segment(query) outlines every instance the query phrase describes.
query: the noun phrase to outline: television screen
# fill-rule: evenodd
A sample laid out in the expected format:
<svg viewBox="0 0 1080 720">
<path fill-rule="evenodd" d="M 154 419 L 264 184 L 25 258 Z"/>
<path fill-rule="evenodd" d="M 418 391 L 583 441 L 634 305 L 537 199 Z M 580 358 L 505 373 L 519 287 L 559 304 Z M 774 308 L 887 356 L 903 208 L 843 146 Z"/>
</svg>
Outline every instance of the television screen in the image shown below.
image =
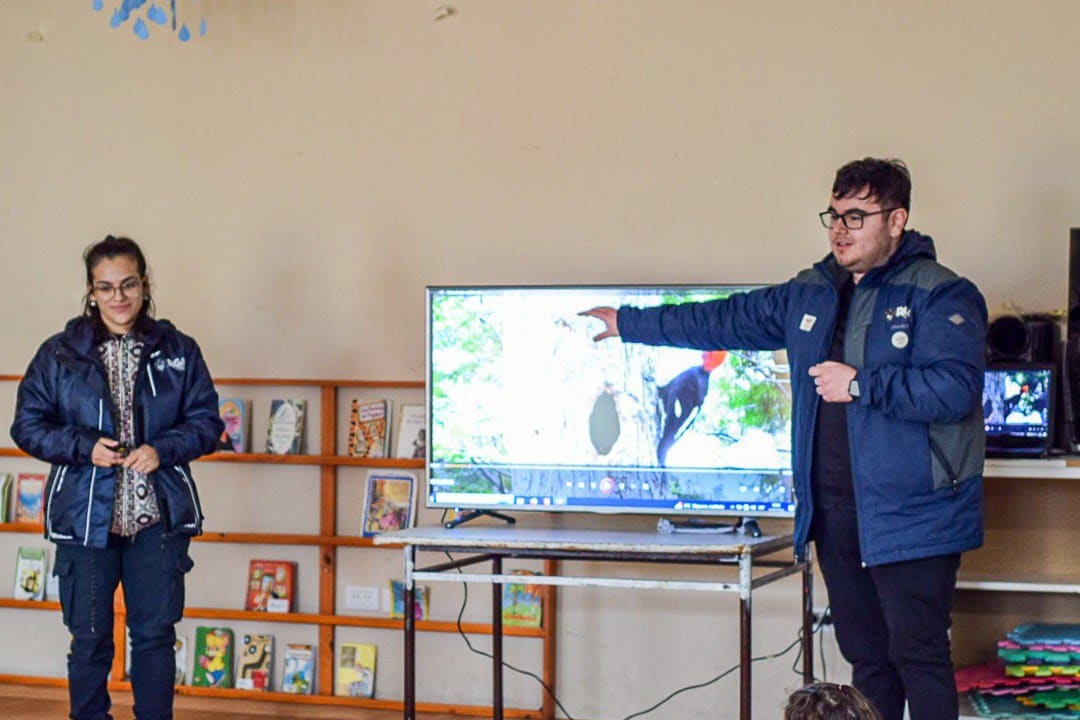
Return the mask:
<svg viewBox="0 0 1080 720">
<path fill-rule="evenodd" d="M 983 404 L 987 454 L 991 456 L 1041 455 L 1049 451 L 1051 445 L 1052 409 L 1054 366 L 1047 364 L 999 364 L 988 366 L 984 377 Z"/>
<path fill-rule="evenodd" d="M 722 298 L 750 287 L 437 287 L 428 289 L 428 385 L 430 422 L 427 506 L 478 509 L 788 516 L 793 513 L 790 434 L 790 383 L 786 352 L 700 351 L 591 340 L 603 327 L 597 320 L 577 313 L 596 306 L 647 306 Z"/>
</svg>

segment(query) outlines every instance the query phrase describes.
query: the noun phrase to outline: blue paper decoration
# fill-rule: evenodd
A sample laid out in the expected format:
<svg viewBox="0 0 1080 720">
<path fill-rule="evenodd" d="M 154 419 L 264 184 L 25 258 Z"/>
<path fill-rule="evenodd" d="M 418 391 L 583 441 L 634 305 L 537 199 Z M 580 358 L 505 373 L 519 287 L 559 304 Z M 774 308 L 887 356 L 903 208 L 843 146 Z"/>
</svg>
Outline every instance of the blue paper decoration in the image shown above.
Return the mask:
<svg viewBox="0 0 1080 720">
<path fill-rule="evenodd" d="M 181 42 L 187 42 L 192 38 L 192 34 L 186 23 L 181 23 L 178 31 L 177 0 L 169 0 L 169 12 L 158 4 L 164 0 L 149 0 L 112 0 L 113 9 L 109 23 L 112 28 L 117 28 L 133 19 L 132 32 L 139 38 L 145 40 L 150 36 L 148 21 L 160 26 L 169 24 Z M 198 32 L 201 37 L 207 35 L 207 24 L 205 18 L 200 18 Z M 92 0 L 92 7 L 95 12 L 100 12 L 104 6 L 104 0 Z"/>
</svg>

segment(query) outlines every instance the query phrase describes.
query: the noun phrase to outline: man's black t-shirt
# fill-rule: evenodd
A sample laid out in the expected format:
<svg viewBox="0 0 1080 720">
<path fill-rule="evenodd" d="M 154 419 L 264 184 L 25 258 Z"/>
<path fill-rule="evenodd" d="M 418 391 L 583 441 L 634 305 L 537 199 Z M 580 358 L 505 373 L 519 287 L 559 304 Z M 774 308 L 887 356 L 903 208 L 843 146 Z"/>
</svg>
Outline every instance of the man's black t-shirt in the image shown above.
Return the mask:
<svg viewBox="0 0 1080 720">
<path fill-rule="evenodd" d="M 846 414 L 847 403 L 827 402 L 819 400 L 813 450 L 811 482 L 814 506 L 818 508 L 838 509 L 854 511 L 855 505 Z M 855 286 L 852 278 L 850 274 L 840 289 L 836 324 L 829 353 L 828 360 L 844 362 L 844 340 L 849 310 Z"/>
</svg>

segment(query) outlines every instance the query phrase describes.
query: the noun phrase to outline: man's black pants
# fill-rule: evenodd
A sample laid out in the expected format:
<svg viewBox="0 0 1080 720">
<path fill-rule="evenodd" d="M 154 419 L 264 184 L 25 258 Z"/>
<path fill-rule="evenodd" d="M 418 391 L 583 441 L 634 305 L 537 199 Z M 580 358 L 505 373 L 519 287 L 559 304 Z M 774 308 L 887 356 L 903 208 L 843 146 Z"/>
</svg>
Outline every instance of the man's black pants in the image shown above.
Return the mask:
<svg viewBox="0 0 1080 720">
<path fill-rule="evenodd" d="M 851 511 L 816 509 L 812 528 L 818 560 L 829 596 L 831 613 L 841 654 L 853 665 L 853 684 L 875 704 L 884 720 L 902 720 L 906 699 L 911 720 L 944 720 L 958 717 L 958 701 L 952 666 L 948 633 L 952 602 L 960 555 L 953 554 L 871 567 L 862 567 L 855 512 Z"/>
</svg>

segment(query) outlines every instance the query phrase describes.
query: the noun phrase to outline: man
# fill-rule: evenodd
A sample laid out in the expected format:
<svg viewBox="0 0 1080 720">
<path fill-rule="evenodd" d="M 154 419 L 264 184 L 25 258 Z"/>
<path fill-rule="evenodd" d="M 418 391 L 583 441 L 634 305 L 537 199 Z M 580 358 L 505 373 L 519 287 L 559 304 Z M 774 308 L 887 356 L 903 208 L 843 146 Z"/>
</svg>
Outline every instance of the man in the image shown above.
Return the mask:
<svg viewBox="0 0 1080 720">
<path fill-rule="evenodd" d="M 982 473 L 984 446 L 981 400 L 987 306 L 976 286 L 937 263 L 932 238 L 905 228 L 910 207 L 910 176 L 902 161 L 866 158 L 838 169 L 827 210 L 819 215 L 829 231 L 831 254 L 785 283 L 717 301 L 651 308 L 595 308 L 582 313 L 602 320 L 607 327 L 594 340 L 620 336 L 624 341 L 705 349 L 788 349 L 793 395 L 793 468 L 796 499 L 795 544 L 800 556 L 809 540 L 814 540 L 841 651 L 853 667 L 853 684 L 876 705 L 885 720 L 901 720 L 906 700 L 912 720 L 941 720 L 958 716 L 947 630 L 960 553 L 982 544 Z"/>
</svg>

